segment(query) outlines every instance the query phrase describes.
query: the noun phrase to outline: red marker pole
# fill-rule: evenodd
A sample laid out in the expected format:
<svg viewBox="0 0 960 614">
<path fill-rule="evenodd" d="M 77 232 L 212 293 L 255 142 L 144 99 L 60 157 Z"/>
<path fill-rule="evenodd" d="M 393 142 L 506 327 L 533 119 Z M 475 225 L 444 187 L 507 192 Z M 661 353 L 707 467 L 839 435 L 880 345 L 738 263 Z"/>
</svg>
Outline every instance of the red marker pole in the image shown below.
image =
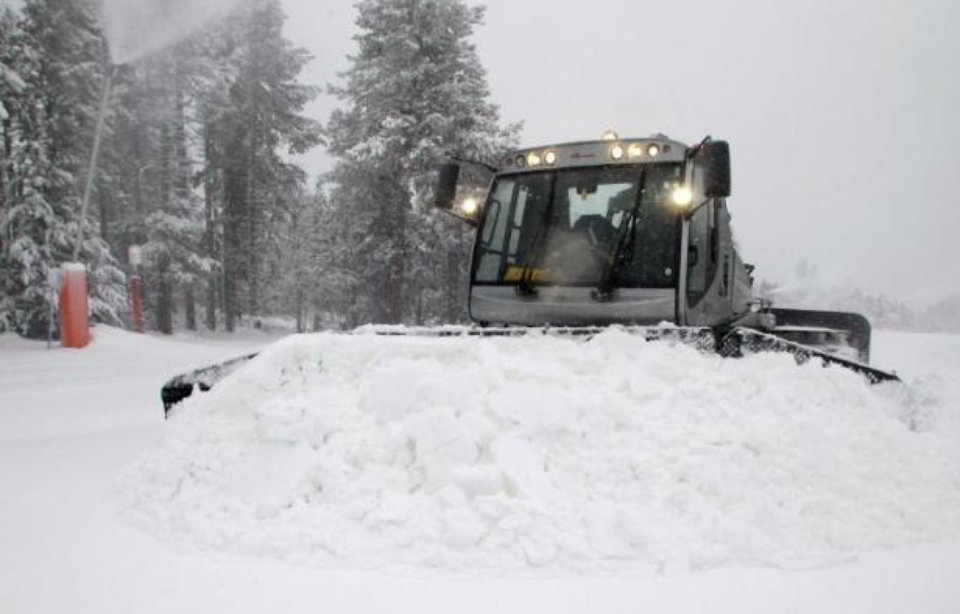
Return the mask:
<svg viewBox="0 0 960 614">
<path fill-rule="evenodd" d="M 89 310 L 86 266 L 76 263 L 65 263 L 62 267 L 62 283 L 60 293 L 60 310 L 61 318 L 60 327 L 62 347 L 80 349 L 84 348 L 90 343 L 91 339 L 89 328 Z"/>
<path fill-rule="evenodd" d="M 130 278 L 129 287 L 130 298 L 132 310 L 132 322 L 135 332 L 142 334 L 145 332 L 143 304 L 143 285 L 141 276 L 139 274 L 140 265 L 142 261 L 142 254 L 140 246 L 131 246 L 129 249 L 129 263 L 133 269 L 133 273 Z"/>
<path fill-rule="evenodd" d="M 145 332 L 144 323 L 142 292 L 142 282 L 139 275 L 133 275 L 130 280 L 130 292 L 134 330 L 138 333 L 142 334 Z"/>
</svg>

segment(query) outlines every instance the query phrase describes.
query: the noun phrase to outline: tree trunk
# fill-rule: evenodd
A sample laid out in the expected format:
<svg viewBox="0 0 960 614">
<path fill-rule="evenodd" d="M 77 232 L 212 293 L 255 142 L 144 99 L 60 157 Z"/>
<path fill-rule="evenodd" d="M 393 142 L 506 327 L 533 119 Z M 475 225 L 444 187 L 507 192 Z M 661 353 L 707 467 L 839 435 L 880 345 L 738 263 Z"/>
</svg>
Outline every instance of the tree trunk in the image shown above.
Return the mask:
<svg viewBox="0 0 960 614">
<path fill-rule="evenodd" d="M 302 285 L 298 285 L 296 293 L 296 309 L 297 333 L 305 333 L 305 316 L 303 306 L 304 301 Z"/>
<path fill-rule="evenodd" d="M 402 190 L 398 188 L 394 190 L 394 198 L 387 200 L 388 206 L 393 205 L 394 209 L 388 212 L 388 219 L 392 219 L 389 239 L 393 249 L 388 267 L 387 284 L 386 318 L 388 324 L 401 324 L 403 320 L 404 290 L 406 269 L 407 217 L 405 209 L 406 203 L 402 195 Z"/>
<path fill-rule="evenodd" d="M 161 333 L 168 335 L 173 335 L 173 302 L 171 284 L 168 274 L 164 270 L 158 277 L 159 281 L 157 315 L 158 327 Z"/>
<path fill-rule="evenodd" d="M 192 285 L 186 289 L 184 297 L 185 307 L 185 325 L 188 330 L 197 331 L 196 306 L 195 292 Z"/>
<path fill-rule="evenodd" d="M 9 204 L 7 198 L 12 195 L 8 194 L 8 186 L 11 185 L 11 178 L 13 174 L 12 166 L 4 164 L 0 168 L 0 201 L 5 209 Z M 8 118 L 1 122 L 3 137 L 3 160 L 11 160 L 13 155 L 13 141 L 11 133 L 12 121 Z"/>
<path fill-rule="evenodd" d="M 224 307 L 224 320 L 225 330 L 229 333 L 235 332 L 236 328 L 236 316 L 237 318 L 236 299 L 237 291 L 235 279 L 235 274 L 230 271 L 225 264 L 223 301 Z"/>
<path fill-rule="evenodd" d="M 175 101 L 175 110 L 173 131 L 174 135 L 174 153 L 176 161 L 173 170 L 175 174 L 174 190 L 177 198 L 183 201 L 189 200 L 191 196 L 190 187 L 190 177 L 192 172 L 188 150 L 188 145 L 186 131 L 186 122 L 185 105 L 182 78 L 176 78 Z"/>
<path fill-rule="evenodd" d="M 213 135 L 214 126 L 208 120 L 204 132 L 204 184 L 205 224 L 203 241 L 204 255 L 222 262 L 222 255 L 217 252 L 217 224 L 216 200 L 218 193 L 218 158 Z M 205 322 L 207 329 L 211 331 L 217 330 L 218 285 L 221 276 L 217 273 L 211 273 L 207 282 Z"/>
<path fill-rule="evenodd" d="M 172 141 L 171 118 L 168 106 L 161 123 L 160 138 L 160 154 L 159 183 L 161 207 L 168 212 L 172 207 L 174 178 L 173 158 L 174 150 Z M 158 329 L 164 334 L 173 335 L 173 300 L 170 273 L 170 263 L 168 255 L 163 255 L 157 263 L 156 276 L 158 282 L 157 321 Z"/>
<path fill-rule="evenodd" d="M 109 230 L 109 226 L 111 214 L 111 205 L 109 197 L 104 193 L 108 190 L 101 189 L 98 194 L 100 231 L 101 238 L 108 243 L 110 242 Z"/>
<path fill-rule="evenodd" d="M 218 303 L 217 282 L 219 278 L 216 276 L 207 282 L 206 306 L 205 321 L 207 330 L 215 331 L 217 326 L 217 301 Z"/>
<path fill-rule="evenodd" d="M 261 315 L 260 277 L 260 264 L 262 260 L 260 246 L 261 229 L 260 224 L 260 213 L 263 203 L 258 202 L 258 195 L 254 179 L 256 165 L 257 147 L 256 131 L 252 129 L 252 135 L 245 167 L 245 178 L 246 184 L 244 201 L 246 205 L 244 220 L 245 229 L 244 237 L 245 249 L 241 252 L 244 256 L 244 278 L 246 282 L 247 313 L 256 316 Z"/>
<path fill-rule="evenodd" d="M 247 182 L 244 176 L 245 165 L 242 160 L 238 162 L 234 156 L 243 156 L 243 152 L 232 152 L 227 154 L 231 159 L 228 163 L 225 179 L 225 196 L 223 224 L 223 307 L 226 331 L 235 332 L 236 321 L 240 311 L 239 298 L 239 288 L 246 257 L 244 247 L 244 230 L 247 204 L 246 199 L 246 190 Z"/>
<path fill-rule="evenodd" d="M 387 324 L 402 324 L 403 304 L 404 260 L 402 251 L 397 249 L 391 258 L 387 288 Z"/>
</svg>

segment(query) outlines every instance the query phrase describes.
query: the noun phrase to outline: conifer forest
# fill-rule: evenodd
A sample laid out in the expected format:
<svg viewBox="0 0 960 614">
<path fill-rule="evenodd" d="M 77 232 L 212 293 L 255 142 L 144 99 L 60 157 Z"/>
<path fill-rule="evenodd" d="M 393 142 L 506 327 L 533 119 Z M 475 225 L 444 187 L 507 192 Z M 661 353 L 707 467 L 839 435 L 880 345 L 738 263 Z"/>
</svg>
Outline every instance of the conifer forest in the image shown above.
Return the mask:
<svg viewBox="0 0 960 614">
<path fill-rule="evenodd" d="M 485 20 L 485 9 L 459 0 L 361 0 L 354 5 L 354 48 L 333 83 L 307 83 L 301 75 L 312 56 L 285 37 L 285 14 L 280 0 L 210 0 L 206 3 L 117 0 L 0 0 L 0 331 L 44 339 L 56 325 L 56 294 L 49 280 L 63 263 L 77 261 L 88 267 L 91 315 L 96 323 L 131 326 L 130 279 L 141 278 L 147 329 L 169 334 L 179 329 L 229 331 L 279 320 L 295 330 L 348 329 L 368 323 L 423 325 L 466 322 L 467 275 L 475 230 L 430 207 L 436 167 L 452 156 L 489 161 L 519 144 L 521 125 L 502 120 L 473 39 Z M 796 266 L 806 290 L 764 278 L 763 288 L 794 304 L 812 304 L 866 313 L 878 326 L 956 330 L 960 323 L 955 293 L 923 310 L 849 284 L 817 285 L 815 267 L 804 261 Z M 192 30 L 169 17 L 177 36 L 166 36 L 164 17 L 206 6 L 222 8 L 221 14 Z M 124 28 L 123 18 L 133 5 L 159 5 L 147 28 Z M 321 147 L 332 159 L 329 169 L 303 168 L 301 155 Z M 335 103 L 335 110 L 321 121 L 306 111 L 318 97 Z"/>
<path fill-rule="evenodd" d="M 299 76 L 310 55 L 284 38 L 284 14 L 278 0 L 244 0 L 226 18 L 167 47 L 119 64 L 113 59 L 97 1 L 89 0 L 28 0 L 0 12 L 0 117 L 2 124 L 0 196 L 0 329 L 38 338 L 47 335 L 53 294 L 47 281 L 50 272 L 71 259 L 80 236 L 79 260 L 89 268 L 92 317 L 97 321 L 120 326 L 129 320 L 128 276 L 138 272 L 143 280 L 148 328 L 170 334 L 178 328 L 232 331 L 274 316 L 296 321 L 298 330 L 350 327 L 369 322 L 396 323 L 463 322 L 465 273 L 472 239 L 469 228 L 429 210 L 426 201 L 432 170 L 451 153 L 490 156 L 516 141 L 517 126 L 502 126 L 470 38 L 484 11 L 458 2 L 367 0 L 357 5 L 357 51 L 338 84 L 304 84 Z M 291 157 L 321 145 L 337 157 L 333 170 L 315 182 Z M 86 216 L 81 206 L 102 95 L 109 80 L 101 149 Z M 325 126 L 304 114 L 304 106 L 319 95 L 335 97 L 340 105 Z M 139 268 L 129 262 L 131 246 L 143 254 Z"/>
</svg>

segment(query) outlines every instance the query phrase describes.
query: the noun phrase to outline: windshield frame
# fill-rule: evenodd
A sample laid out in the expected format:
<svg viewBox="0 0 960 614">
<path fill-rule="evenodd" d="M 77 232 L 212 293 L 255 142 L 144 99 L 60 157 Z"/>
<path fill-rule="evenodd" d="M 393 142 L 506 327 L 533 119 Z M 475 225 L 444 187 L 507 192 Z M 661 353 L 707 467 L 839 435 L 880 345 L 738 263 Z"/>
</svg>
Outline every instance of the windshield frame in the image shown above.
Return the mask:
<svg viewBox="0 0 960 614">
<path fill-rule="evenodd" d="M 521 239 L 527 242 L 526 248 L 542 252 L 544 245 L 528 245 L 537 228 L 526 231 L 528 236 L 520 237 L 515 219 L 517 212 L 517 192 L 523 182 L 533 177 L 545 177 L 548 184 L 540 183 L 549 199 L 536 214 L 541 221 L 538 225 L 546 236 L 555 233 L 557 216 L 555 209 L 560 196 L 557 192 L 561 176 L 587 171 L 606 172 L 614 174 L 627 168 L 634 172 L 638 181 L 646 174 L 646 185 L 637 185 L 631 189 L 637 199 L 644 199 L 652 181 L 662 178 L 671 171 L 679 184 L 685 175 L 685 164 L 670 160 L 659 162 L 648 162 L 629 165 L 611 165 L 532 170 L 525 173 L 498 174 L 494 177 L 477 231 L 470 273 L 470 286 L 505 287 L 517 287 L 526 284 L 537 287 L 597 288 L 601 279 L 576 283 L 558 282 L 527 274 L 524 279 L 510 279 L 507 270 L 512 266 L 524 271 L 530 266 L 534 269 L 542 262 L 543 254 L 532 253 L 532 263 L 518 257 L 522 252 Z M 674 220 L 665 228 L 672 228 L 667 248 L 673 250 L 668 258 L 661 258 L 666 269 L 672 271 L 668 279 L 657 282 L 641 279 L 634 282 L 613 278 L 613 288 L 677 289 L 681 281 L 680 267 L 681 259 L 682 212 L 678 210 L 666 213 Z M 478 280 L 483 256 L 501 254 L 495 280 Z M 509 202 L 500 203 L 497 199 L 497 188 L 505 181 L 515 182 Z M 642 261 L 631 255 L 630 261 L 620 268 L 640 278 Z M 498 244 L 502 251 L 486 251 L 498 230 L 490 224 L 504 225 L 503 235 Z M 641 249 L 640 225 L 631 239 L 634 251 Z M 516 245 L 510 252 L 511 232 L 517 232 Z M 649 172 L 655 168 L 665 169 L 666 173 L 658 174 Z M 624 210 L 620 223 L 625 223 L 628 211 Z M 549 236 L 539 237 L 540 244 L 549 241 Z M 662 191 L 656 199 L 666 198 L 666 192 Z M 641 216 L 647 205 L 641 204 Z M 508 262 L 510 257 L 517 258 L 513 263 Z M 543 221 L 550 225 L 543 230 Z"/>
</svg>

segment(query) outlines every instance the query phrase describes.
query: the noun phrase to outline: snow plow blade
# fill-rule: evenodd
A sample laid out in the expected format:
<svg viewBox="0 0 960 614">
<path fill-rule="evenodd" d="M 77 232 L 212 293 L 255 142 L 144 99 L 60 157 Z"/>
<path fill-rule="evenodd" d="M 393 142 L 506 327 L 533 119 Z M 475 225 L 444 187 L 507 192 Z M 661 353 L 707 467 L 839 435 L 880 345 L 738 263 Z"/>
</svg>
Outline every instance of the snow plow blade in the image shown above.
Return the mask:
<svg viewBox="0 0 960 614">
<path fill-rule="evenodd" d="M 161 390 L 161 398 L 163 403 L 165 417 L 169 416 L 169 412 L 174 406 L 192 395 L 195 387 L 204 392 L 209 390 L 220 380 L 237 370 L 244 364 L 258 355 L 257 352 L 230 360 L 226 362 L 196 370 L 174 377 L 165 383 Z"/>
<path fill-rule="evenodd" d="M 727 358 L 738 358 L 748 354 L 767 352 L 790 353 L 800 365 L 817 358 L 825 365 L 835 364 L 861 374 L 873 384 L 890 381 L 900 381 L 896 374 L 871 367 L 865 363 L 782 338 L 776 335 L 740 327 L 723 329 L 704 327 L 653 327 L 623 326 L 616 329 L 643 337 L 647 341 L 656 341 L 685 344 L 705 353 L 716 353 Z M 424 328 L 389 327 L 367 327 L 347 334 L 392 337 L 515 337 L 530 335 L 567 336 L 588 339 L 609 330 L 609 327 L 517 327 L 495 328 L 460 327 Z M 161 396 L 166 418 L 175 405 L 192 395 L 195 389 L 205 392 L 259 354 L 255 353 L 174 377 L 162 387 Z M 861 325 L 854 314 L 840 314 L 824 312 L 795 312 L 828 316 L 855 316 L 848 320 L 823 318 L 817 322 L 821 326 L 842 321 Z M 855 336 L 858 351 L 869 351 L 869 324 L 862 320 L 866 325 L 866 339 Z M 811 319 L 806 319 L 804 325 L 811 326 Z M 792 310 L 777 310 L 784 313 Z M 798 323 L 801 316 L 795 316 Z"/>
<path fill-rule="evenodd" d="M 793 355 L 798 364 L 804 364 L 812 360 L 820 360 L 823 366 L 837 365 L 863 375 L 873 384 L 895 381 L 901 381 L 897 374 L 878 369 L 864 363 L 788 340 L 772 334 L 744 328 L 734 328 L 721 336 L 717 343 L 717 352 L 724 357 L 737 358 L 750 354 L 765 352 L 787 353 Z"/>
<path fill-rule="evenodd" d="M 802 345 L 817 345 L 816 337 L 826 331 L 834 331 L 843 335 L 843 340 L 851 349 L 855 350 L 857 362 L 870 363 L 871 325 L 865 317 L 855 313 L 774 308 L 770 310 L 777 322 L 777 328 L 773 332 L 778 336 Z"/>
</svg>

